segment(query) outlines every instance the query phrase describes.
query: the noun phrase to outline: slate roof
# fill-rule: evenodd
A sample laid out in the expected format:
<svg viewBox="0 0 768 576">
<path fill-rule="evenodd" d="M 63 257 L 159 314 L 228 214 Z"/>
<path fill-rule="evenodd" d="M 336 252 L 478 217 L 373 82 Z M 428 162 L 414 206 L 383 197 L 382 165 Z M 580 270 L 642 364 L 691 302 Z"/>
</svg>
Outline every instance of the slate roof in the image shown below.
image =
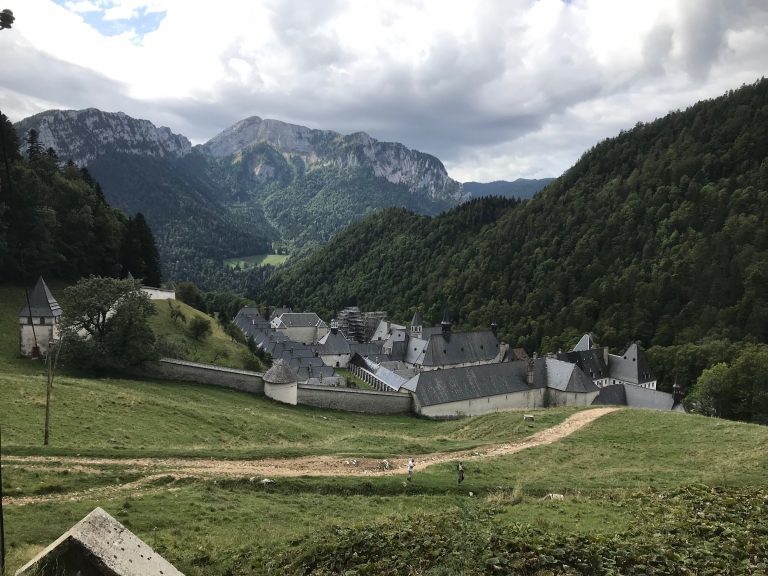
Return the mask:
<svg viewBox="0 0 768 576">
<path fill-rule="evenodd" d="M 391 390 L 398 391 L 405 385 L 408 379 L 397 374 L 393 371 L 369 359 L 364 358 L 357 353 L 350 359 L 350 363 L 360 367 L 370 372 L 375 375 L 377 379 Z"/>
<path fill-rule="evenodd" d="M 264 382 L 272 384 L 288 384 L 297 382 L 297 377 L 294 372 L 283 359 L 278 359 L 268 371 L 264 374 L 263 378 Z"/>
<path fill-rule="evenodd" d="M 315 349 L 320 355 L 337 355 L 350 354 L 350 345 L 342 333 L 338 331 L 331 330 L 321 338 Z"/>
<path fill-rule="evenodd" d="M 477 331 L 475 332 L 459 332 L 447 334 L 431 335 L 424 353 L 423 362 L 411 362 L 428 367 L 445 366 L 467 363 L 488 362 L 496 358 L 499 352 L 499 341 L 492 331 Z M 412 346 L 409 341 L 409 354 Z"/>
<path fill-rule="evenodd" d="M 591 334 L 588 333 L 583 335 L 579 341 L 574 347 L 571 351 L 584 351 L 589 350 L 598 346 Z"/>
<path fill-rule="evenodd" d="M 29 303 L 25 302 L 18 315 L 21 318 L 32 316 L 33 317 L 59 317 L 62 313 L 61 308 L 51 293 L 47 285 L 41 275 L 29 296 Z"/>
<path fill-rule="evenodd" d="M 285 313 L 291 313 L 293 310 L 289 307 L 278 307 L 271 311 L 270 316 L 270 320 L 272 320 L 280 316 Z"/>
<path fill-rule="evenodd" d="M 604 361 L 603 349 L 586 349 L 588 350 L 574 351 L 559 354 L 558 359 L 576 364 L 584 373 L 594 380 L 608 378 L 609 376 L 609 371 Z"/>
<path fill-rule="evenodd" d="M 546 367 L 546 387 L 565 392 L 572 392 L 585 393 L 598 391 L 599 389 L 593 382 L 577 365 L 554 358 L 537 358 L 536 363 L 544 363 Z"/>
<path fill-rule="evenodd" d="M 422 316 L 420 311 L 417 310 L 414 314 L 414 315 L 411 321 L 411 326 L 422 326 L 423 322 Z"/>
<path fill-rule="evenodd" d="M 674 405 L 674 396 L 668 393 L 641 387 L 631 384 L 617 384 L 602 388 L 599 395 L 594 399 L 593 404 L 613 405 L 620 405 L 637 408 L 651 409 L 665 411 L 671 410 L 676 407 Z"/>
<path fill-rule="evenodd" d="M 255 340 L 256 338 L 255 334 L 259 332 L 265 333 L 270 331 L 274 333 L 274 329 L 268 321 L 261 317 L 246 315 L 248 314 L 243 314 L 241 309 L 232 322 L 248 337 L 253 336 Z"/>
<path fill-rule="evenodd" d="M 161 574 L 165 576 L 184 576 L 175 567 L 163 558 L 154 550 L 102 509 L 97 507 L 84 518 L 16 572 L 16 576 L 30 576 L 40 574 L 65 573 L 108 574 L 114 576 L 144 576 Z"/>
<path fill-rule="evenodd" d="M 409 381 L 405 389 L 414 389 L 414 394 L 421 406 L 429 406 L 465 400 L 525 391 L 530 389 L 527 383 L 527 368 L 525 362 L 511 362 L 425 371 L 420 373 Z"/>
<path fill-rule="evenodd" d="M 640 384 L 653 381 L 655 377 L 643 350 L 637 343 L 633 343 L 627 349 L 622 356 L 610 354 L 608 358 L 608 369 L 610 377 L 635 384 Z"/>
<path fill-rule="evenodd" d="M 312 312 L 298 313 L 287 312 L 274 319 L 272 325 L 278 328 L 314 327 L 327 327 L 326 323 L 315 313 Z"/>
<path fill-rule="evenodd" d="M 403 360 L 409 364 L 418 365 L 424 365 L 425 352 L 429 341 L 417 338 L 410 338 L 405 341 Z"/>
<path fill-rule="evenodd" d="M 357 353 L 364 357 L 367 356 L 371 357 L 375 360 L 376 356 L 383 360 L 386 356 L 387 360 L 389 357 L 383 353 L 382 346 L 382 342 L 359 343 L 353 342 L 349 344 L 351 354 Z"/>
</svg>

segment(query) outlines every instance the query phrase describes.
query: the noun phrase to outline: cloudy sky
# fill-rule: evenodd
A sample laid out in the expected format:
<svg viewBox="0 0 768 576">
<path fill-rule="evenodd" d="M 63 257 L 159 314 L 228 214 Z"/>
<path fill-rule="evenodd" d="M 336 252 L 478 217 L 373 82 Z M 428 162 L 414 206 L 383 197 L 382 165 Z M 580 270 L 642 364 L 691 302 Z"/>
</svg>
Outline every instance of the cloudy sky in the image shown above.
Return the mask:
<svg viewBox="0 0 768 576">
<path fill-rule="evenodd" d="M 346 133 L 364 131 L 381 140 L 398 141 L 441 158 L 452 176 L 461 181 L 557 176 L 592 145 L 623 130 L 768 75 L 768 0 L 215 0 L 0 0 L 0 8 L 12 9 L 17 19 L 12 29 L 0 31 L 0 109 L 14 121 L 47 109 L 96 107 L 106 111 L 120 111 L 170 128 L 201 144 L 236 121 L 253 115 Z"/>
</svg>

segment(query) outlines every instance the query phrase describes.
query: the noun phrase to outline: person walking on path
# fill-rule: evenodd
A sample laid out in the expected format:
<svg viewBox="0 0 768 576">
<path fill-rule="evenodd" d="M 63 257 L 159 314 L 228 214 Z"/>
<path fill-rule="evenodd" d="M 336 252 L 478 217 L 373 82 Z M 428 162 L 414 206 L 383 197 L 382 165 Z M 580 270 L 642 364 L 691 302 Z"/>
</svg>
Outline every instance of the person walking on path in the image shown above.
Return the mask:
<svg viewBox="0 0 768 576">
<path fill-rule="evenodd" d="M 414 466 L 415 466 L 413 458 L 410 458 L 407 465 L 407 473 L 408 473 L 407 477 L 408 481 L 412 481 L 413 475 Z"/>
<path fill-rule="evenodd" d="M 456 470 L 457 470 L 457 476 L 458 484 L 460 485 L 464 480 L 464 470 L 462 462 L 458 462 Z"/>
</svg>

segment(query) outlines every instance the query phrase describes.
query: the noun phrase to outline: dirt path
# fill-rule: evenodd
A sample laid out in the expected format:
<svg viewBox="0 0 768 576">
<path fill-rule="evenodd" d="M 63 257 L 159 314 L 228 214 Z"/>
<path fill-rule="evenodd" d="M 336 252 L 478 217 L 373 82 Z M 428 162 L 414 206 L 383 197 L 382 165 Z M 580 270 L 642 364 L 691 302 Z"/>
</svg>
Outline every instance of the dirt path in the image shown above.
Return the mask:
<svg viewBox="0 0 768 576">
<path fill-rule="evenodd" d="M 109 465 L 127 467 L 130 471 L 147 474 L 140 479 L 129 483 L 99 487 L 83 491 L 39 496 L 7 497 L 2 500 L 5 505 L 21 505 L 55 501 L 75 501 L 90 498 L 102 498 L 120 492 L 153 490 L 152 483 L 165 476 L 176 479 L 194 477 L 248 477 L 256 481 L 278 477 L 315 476 L 367 476 L 404 475 L 407 458 L 385 461 L 374 459 L 355 459 L 330 456 L 313 456 L 285 459 L 242 460 L 136 458 L 132 459 L 31 456 L 27 457 L 7 456 L 6 461 L 13 464 L 91 467 Z M 605 414 L 620 409 L 615 407 L 604 407 L 577 412 L 560 424 L 543 430 L 517 442 L 491 445 L 479 449 L 453 452 L 441 452 L 416 456 L 416 471 L 432 465 L 460 460 L 467 461 L 512 454 L 528 448 L 550 444 L 579 430 Z"/>
</svg>

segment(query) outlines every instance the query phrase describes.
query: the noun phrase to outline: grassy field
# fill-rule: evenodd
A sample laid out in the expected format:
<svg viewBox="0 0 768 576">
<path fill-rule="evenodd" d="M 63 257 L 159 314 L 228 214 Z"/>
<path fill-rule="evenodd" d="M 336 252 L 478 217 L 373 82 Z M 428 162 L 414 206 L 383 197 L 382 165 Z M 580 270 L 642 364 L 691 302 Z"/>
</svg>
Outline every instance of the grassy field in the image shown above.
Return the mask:
<svg viewBox="0 0 768 576">
<path fill-rule="evenodd" d="M 288 261 L 289 255 L 271 254 L 258 254 L 260 255 L 243 256 L 235 258 L 225 259 L 224 262 L 226 267 L 233 268 L 239 265 L 241 269 L 271 265 L 272 266 L 278 266 Z"/>
<path fill-rule="evenodd" d="M 165 343 L 163 355 L 199 362 L 246 369 L 257 370 L 264 369 L 258 363 L 245 345 L 235 342 L 225 334 L 218 321 L 180 301 L 172 300 L 159 300 L 154 302 L 157 313 L 150 318 L 150 324 L 157 338 Z M 194 339 L 186 327 L 195 316 L 208 319 L 211 323 L 212 333 L 199 341 Z M 171 316 L 171 306 L 180 309 L 186 320 L 173 320 Z"/>
<path fill-rule="evenodd" d="M 248 475 L 172 477 L 163 473 L 162 459 L 173 457 L 245 459 L 324 455 L 388 458 L 458 450 L 517 440 L 563 421 L 576 409 L 538 411 L 534 429 L 524 426 L 519 411 L 441 422 L 405 416 L 369 416 L 282 405 L 235 391 L 191 384 L 125 379 L 96 379 L 59 375 L 53 392 L 51 446 L 42 447 L 45 378 L 40 363 L 16 357 L 15 315 L 22 303 L 18 289 L 0 287 L 0 419 L 3 433 L 3 492 L 16 503 L 4 507 L 9 575 L 96 506 L 102 506 L 189 576 L 242 576 L 252 574 L 524 574 L 529 576 L 611 574 L 768 574 L 768 428 L 695 416 L 626 409 L 605 415 L 586 428 L 555 443 L 496 458 L 466 461 L 466 482 L 457 486 L 452 462 L 418 469 L 411 484 L 398 474 L 363 477 L 276 477 L 267 485 Z M 70 459 L 77 455 L 109 458 L 87 465 Z M 170 328 L 160 303 L 155 329 Z M 156 457 L 155 464 L 135 464 L 131 457 Z M 550 492 L 564 495 L 562 500 L 544 499 Z"/>
</svg>

